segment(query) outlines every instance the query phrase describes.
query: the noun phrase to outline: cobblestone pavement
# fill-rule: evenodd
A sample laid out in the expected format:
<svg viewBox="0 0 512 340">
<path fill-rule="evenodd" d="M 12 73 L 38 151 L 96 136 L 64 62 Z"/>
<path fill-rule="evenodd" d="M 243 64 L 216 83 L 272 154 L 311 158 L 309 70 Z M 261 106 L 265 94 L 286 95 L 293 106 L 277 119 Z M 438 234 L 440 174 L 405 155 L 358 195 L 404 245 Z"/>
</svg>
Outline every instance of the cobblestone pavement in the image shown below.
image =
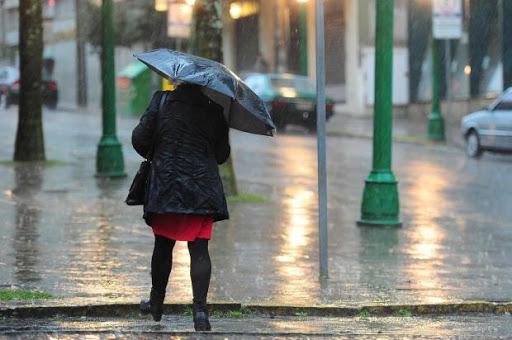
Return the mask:
<svg viewBox="0 0 512 340">
<path fill-rule="evenodd" d="M 403 225 L 402 229 L 372 229 L 357 227 L 364 181 L 371 168 L 371 140 L 362 138 L 328 137 L 329 235 L 329 280 L 318 280 L 316 165 L 316 139 L 298 130 L 273 138 L 259 137 L 233 131 L 232 138 L 235 166 L 241 191 L 266 196 L 270 201 L 261 203 L 230 203 L 231 220 L 215 225 L 211 250 L 214 268 L 210 294 L 211 301 L 268 302 L 279 304 L 311 304 L 358 305 L 378 303 L 437 303 L 449 301 L 478 300 L 501 301 L 512 299 L 512 275 L 509 252 L 512 239 L 512 212 L 509 201 L 512 191 L 512 157 L 486 155 L 479 161 L 467 159 L 459 149 L 440 145 L 394 144 L 394 171 L 399 183 Z M 119 136 L 123 144 L 128 178 L 108 181 L 95 178 L 95 154 L 100 135 L 100 114 L 53 112 L 45 112 L 45 134 L 48 159 L 61 161 L 44 166 L 15 166 L 5 161 L 0 165 L 0 285 L 45 290 L 60 298 L 93 303 L 137 301 L 149 292 L 149 264 L 152 245 L 152 232 L 142 222 L 140 208 L 124 206 L 123 199 L 140 159 L 130 147 L 130 134 L 137 121 L 133 119 L 119 119 Z M 175 252 L 175 260 L 167 302 L 188 302 L 191 298 L 187 249 L 180 243 Z M 16 111 L 0 111 L 0 160 L 8 160 L 12 157 L 16 120 Z"/>
</svg>

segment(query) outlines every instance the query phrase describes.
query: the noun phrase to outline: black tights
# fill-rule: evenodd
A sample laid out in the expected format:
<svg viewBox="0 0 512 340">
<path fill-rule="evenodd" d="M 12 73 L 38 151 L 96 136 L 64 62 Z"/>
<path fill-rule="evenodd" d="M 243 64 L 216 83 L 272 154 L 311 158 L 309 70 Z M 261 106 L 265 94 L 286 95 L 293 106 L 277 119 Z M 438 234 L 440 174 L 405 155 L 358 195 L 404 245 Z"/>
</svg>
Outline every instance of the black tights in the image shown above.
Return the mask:
<svg viewBox="0 0 512 340">
<path fill-rule="evenodd" d="M 197 239 L 188 243 L 188 247 L 191 259 L 191 266 L 190 271 L 193 293 L 193 300 L 195 305 L 205 306 L 206 304 L 211 274 L 211 262 L 208 250 L 208 240 L 204 239 Z M 161 236 L 155 235 L 155 244 L 151 263 L 152 287 L 161 294 L 165 294 L 166 289 L 172 267 L 172 252 L 176 241 L 165 238 Z"/>
</svg>

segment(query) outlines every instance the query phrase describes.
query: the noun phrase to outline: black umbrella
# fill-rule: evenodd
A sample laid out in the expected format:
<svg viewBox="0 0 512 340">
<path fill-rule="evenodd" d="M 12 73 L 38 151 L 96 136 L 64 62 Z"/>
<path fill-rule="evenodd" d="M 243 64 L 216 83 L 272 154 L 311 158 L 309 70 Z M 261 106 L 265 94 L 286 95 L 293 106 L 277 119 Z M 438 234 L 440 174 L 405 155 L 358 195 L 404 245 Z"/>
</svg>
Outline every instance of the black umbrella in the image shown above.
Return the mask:
<svg viewBox="0 0 512 340">
<path fill-rule="evenodd" d="M 174 80 L 178 80 L 203 86 L 203 92 L 218 104 L 223 106 L 225 115 L 230 127 L 246 132 L 257 134 L 272 136 L 275 126 L 265 105 L 261 98 L 254 93 L 236 74 L 220 63 L 207 59 L 168 49 L 158 49 L 133 55 L 161 76 Z"/>
</svg>

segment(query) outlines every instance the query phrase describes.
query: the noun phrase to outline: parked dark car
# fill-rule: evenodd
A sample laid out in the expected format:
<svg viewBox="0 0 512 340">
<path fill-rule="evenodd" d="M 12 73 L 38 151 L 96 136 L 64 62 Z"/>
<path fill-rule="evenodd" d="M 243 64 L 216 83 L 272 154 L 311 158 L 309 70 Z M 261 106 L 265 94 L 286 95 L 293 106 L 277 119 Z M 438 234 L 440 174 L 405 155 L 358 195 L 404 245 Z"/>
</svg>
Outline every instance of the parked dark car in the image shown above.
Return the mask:
<svg viewBox="0 0 512 340">
<path fill-rule="evenodd" d="M 465 141 L 465 150 L 467 155 L 471 157 L 480 157 L 484 151 L 503 153 L 512 153 L 512 88 L 509 88 L 490 105 L 483 109 L 465 116 L 462 120 L 461 127 L 461 131 Z"/>
<path fill-rule="evenodd" d="M 16 68 L 8 66 L 0 67 L 0 91 L 6 108 L 14 104 L 18 104 L 19 100 L 19 91 L 20 87 L 19 72 Z M 58 87 L 56 81 L 43 78 L 42 89 L 43 104 L 50 109 L 56 109 L 58 102 Z"/>
<path fill-rule="evenodd" d="M 316 85 L 312 80 L 304 76 L 289 74 L 253 73 L 246 76 L 245 81 L 248 86 L 259 96 L 265 101 L 278 130 L 284 130 L 288 124 L 293 124 L 305 127 L 311 131 L 316 131 Z M 326 118 L 329 119 L 334 113 L 334 101 L 327 97 L 326 104 Z"/>
</svg>

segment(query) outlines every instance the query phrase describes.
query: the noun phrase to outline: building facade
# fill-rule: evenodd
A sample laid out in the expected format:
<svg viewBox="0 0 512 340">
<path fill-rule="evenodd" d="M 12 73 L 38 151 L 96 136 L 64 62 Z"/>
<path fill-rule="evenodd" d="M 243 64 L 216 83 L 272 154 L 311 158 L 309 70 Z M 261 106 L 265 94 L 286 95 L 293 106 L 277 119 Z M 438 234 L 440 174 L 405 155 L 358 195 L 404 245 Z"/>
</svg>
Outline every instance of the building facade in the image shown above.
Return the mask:
<svg viewBox="0 0 512 340">
<path fill-rule="evenodd" d="M 291 72 L 315 77 L 315 29 L 314 0 L 224 0 L 223 5 L 224 34 L 223 41 L 225 63 L 240 74 L 264 69 L 269 72 Z M 373 103 L 374 81 L 375 0 L 325 0 L 326 81 L 328 95 L 337 101 L 342 112 L 358 115 L 370 114 Z M 464 0 L 464 33 L 460 40 L 450 42 L 451 60 L 444 60 L 442 93 L 446 94 L 446 78 L 450 76 L 452 97 L 459 100 L 481 97 L 495 96 L 504 88 L 503 75 L 509 68 L 503 68 L 503 56 L 508 50 L 512 64 L 512 46 L 503 37 L 508 21 L 503 19 L 512 8 L 510 1 L 490 0 Z M 431 96 L 431 27 L 432 17 L 431 0 L 395 0 L 393 101 L 396 106 L 406 107 L 411 103 L 429 102 Z M 100 69 L 98 52 L 89 43 L 85 44 L 86 81 L 82 84 L 77 83 L 76 23 L 77 19 L 76 3 L 83 0 L 45 0 L 45 56 L 55 58 L 54 76 L 60 86 L 62 102 L 73 106 L 76 102 L 78 86 L 87 86 L 90 106 L 100 106 Z M 2 0 L 0 4 L 0 63 L 16 64 L 18 33 L 18 0 Z M 134 45 L 129 48 L 116 47 L 116 67 L 119 72 L 133 60 L 132 53 L 149 47 Z M 186 40 L 171 46 L 186 48 Z M 442 45 L 445 53 L 447 45 Z"/>
<path fill-rule="evenodd" d="M 225 62 L 241 73 L 253 70 L 258 54 L 263 56 L 272 72 L 303 73 L 304 68 L 301 64 L 301 55 L 306 45 L 306 72 L 311 78 L 315 78 L 315 34 L 314 1 L 310 0 L 247 0 L 229 2 L 225 9 Z M 370 114 L 373 104 L 374 84 L 375 0 L 325 0 L 325 25 L 327 93 L 338 102 L 342 111 L 353 114 Z M 442 44 L 443 63 L 441 92 L 444 99 L 447 92 L 447 75 L 450 75 L 452 99 L 461 101 L 482 97 L 494 97 L 503 90 L 503 52 L 509 45 L 502 33 L 506 26 L 507 1 L 493 0 L 463 0 L 463 35 L 461 39 Z M 393 103 L 398 107 L 406 107 L 412 103 L 425 103 L 431 100 L 431 82 L 432 0 L 395 0 L 394 25 Z M 252 2 L 251 12 L 230 14 L 230 5 Z M 448 43 L 451 53 L 450 62 L 445 59 Z M 301 15 L 302 10 L 306 11 L 305 20 Z M 304 25 L 307 32 L 300 32 Z M 508 12 L 512 11 L 510 4 Z"/>
</svg>

